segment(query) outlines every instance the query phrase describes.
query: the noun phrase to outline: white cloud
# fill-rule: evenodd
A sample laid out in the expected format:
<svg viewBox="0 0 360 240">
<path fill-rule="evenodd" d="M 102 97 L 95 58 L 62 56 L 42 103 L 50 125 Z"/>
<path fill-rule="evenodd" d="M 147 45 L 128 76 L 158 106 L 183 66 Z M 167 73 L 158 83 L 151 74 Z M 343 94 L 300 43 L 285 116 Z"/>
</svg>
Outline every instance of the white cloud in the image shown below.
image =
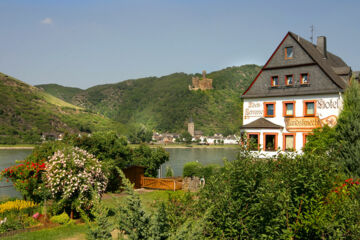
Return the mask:
<svg viewBox="0 0 360 240">
<path fill-rule="evenodd" d="M 40 22 L 43 24 L 46 24 L 51 25 L 53 22 L 54 21 L 50 18 L 48 17 L 44 19 Z"/>
</svg>

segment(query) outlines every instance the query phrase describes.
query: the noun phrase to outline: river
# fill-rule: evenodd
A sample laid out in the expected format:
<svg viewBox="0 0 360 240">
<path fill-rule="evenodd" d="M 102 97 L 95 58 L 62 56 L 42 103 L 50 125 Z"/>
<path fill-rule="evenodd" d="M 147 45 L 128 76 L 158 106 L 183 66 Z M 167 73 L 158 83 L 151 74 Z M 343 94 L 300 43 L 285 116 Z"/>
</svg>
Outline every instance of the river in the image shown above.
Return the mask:
<svg viewBox="0 0 360 240">
<path fill-rule="evenodd" d="M 237 153 L 237 149 L 233 148 L 167 148 L 166 151 L 170 152 L 170 157 L 169 161 L 163 164 L 160 169 L 161 177 L 165 177 L 167 167 L 171 167 L 174 173 L 174 176 L 182 176 L 183 168 L 184 164 L 191 161 L 197 161 L 203 164 L 216 164 L 223 165 L 223 159 L 225 158 L 231 161 L 235 159 Z M 16 164 L 16 160 L 23 160 L 30 154 L 32 150 L 24 149 L 15 149 L 11 150 L 0 150 L 0 171 L 15 164 Z M 7 182 L 5 179 L 0 182 L 0 199 L 7 197 L 20 197 L 20 195 L 13 187 L 11 182 Z"/>
</svg>

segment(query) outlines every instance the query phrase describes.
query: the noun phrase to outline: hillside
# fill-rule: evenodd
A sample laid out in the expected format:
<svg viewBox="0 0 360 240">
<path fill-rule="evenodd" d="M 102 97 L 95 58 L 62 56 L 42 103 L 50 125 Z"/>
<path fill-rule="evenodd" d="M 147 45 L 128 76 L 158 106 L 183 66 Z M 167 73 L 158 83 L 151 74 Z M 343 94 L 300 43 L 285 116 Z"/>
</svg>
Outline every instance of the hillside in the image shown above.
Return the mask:
<svg viewBox="0 0 360 240">
<path fill-rule="evenodd" d="M 91 113 L 90 111 L 73 105 L 55 97 L 35 87 L 26 84 L 16 79 L 1 73 L 0 74 L 0 144 L 31 143 L 37 142 L 43 133 L 66 133 L 91 132 L 110 129 L 120 131 L 124 130 L 122 124 L 113 121 L 98 114 Z"/>
<path fill-rule="evenodd" d="M 54 90 L 54 85 L 41 85 L 41 87 L 50 93 L 58 92 L 55 95 L 65 100 L 71 98 L 71 103 L 81 107 L 93 110 L 124 124 L 143 124 L 149 128 L 164 132 L 181 132 L 187 128 L 187 121 L 191 115 L 194 120 L 196 130 L 201 130 L 208 134 L 212 134 L 216 132 L 220 132 L 225 134 L 237 132 L 241 124 L 241 118 L 242 106 L 240 96 L 254 78 L 260 69 L 260 66 L 254 65 L 246 65 L 238 67 L 231 67 L 210 73 L 206 77 L 213 79 L 213 90 L 201 91 L 189 91 L 188 87 L 193 76 L 202 76 L 199 74 L 194 74 L 176 73 L 161 77 L 150 77 L 125 81 L 114 84 L 98 85 L 85 90 L 75 92 L 71 88 L 59 87 Z"/>
<path fill-rule="evenodd" d="M 71 103 L 72 101 L 72 97 L 77 94 L 78 94 L 83 91 L 82 89 L 78 88 L 66 87 L 56 84 L 44 84 L 42 85 L 36 85 L 37 88 L 42 89 L 53 96 L 54 96 L 67 102 Z"/>
</svg>

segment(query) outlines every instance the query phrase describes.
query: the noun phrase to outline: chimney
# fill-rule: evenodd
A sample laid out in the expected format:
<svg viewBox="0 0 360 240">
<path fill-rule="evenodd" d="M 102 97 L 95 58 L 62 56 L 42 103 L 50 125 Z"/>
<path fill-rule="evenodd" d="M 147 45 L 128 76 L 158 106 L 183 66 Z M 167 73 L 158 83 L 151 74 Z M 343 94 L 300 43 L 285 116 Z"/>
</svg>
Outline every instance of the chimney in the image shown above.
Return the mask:
<svg viewBox="0 0 360 240">
<path fill-rule="evenodd" d="M 327 58 L 327 50 L 326 37 L 324 36 L 319 36 L 317 39 L 317 46 L 316 46 L 319 51 L 323 56 L 325 58 Z"/>
</svg>

